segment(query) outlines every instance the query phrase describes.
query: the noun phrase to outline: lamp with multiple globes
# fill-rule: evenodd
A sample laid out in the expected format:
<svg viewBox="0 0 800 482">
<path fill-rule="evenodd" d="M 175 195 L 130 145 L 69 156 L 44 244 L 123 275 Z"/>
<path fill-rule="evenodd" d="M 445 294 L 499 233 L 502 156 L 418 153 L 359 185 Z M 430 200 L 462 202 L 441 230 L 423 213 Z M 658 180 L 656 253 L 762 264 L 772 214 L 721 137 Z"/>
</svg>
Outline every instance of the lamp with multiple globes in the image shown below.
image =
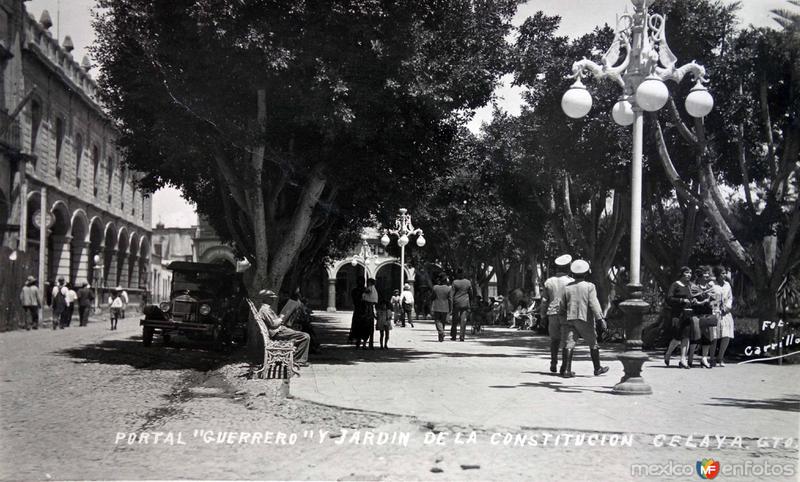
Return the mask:
<svg viewBox="0 0 800 482">
<path fill-rule="evenodd" d="M 367 265 L 370 264 L 370 265 L 374 264 L 377 257 L 377 255 L 373 254 L 366 237 L 362 236 L 362 243 L 359 252 L 351 257 L 351 265 L 354 267 L 358 266 L 360 262 L 364 262 L 364 284 L 366 287 L 368 276 L 368 272 Z"/>
<path fill-rule="evenodd" d="M 411 216 L 405 208 L 401 208 L 395 221 L 395 225 L 394 229 L 386 229 L 381 239 L 381 243 L 385 247 L 390 244 L 389 234 L 398 236 L 397 243 L 401 250 L 400 289 L 402 290 L 405 281 L 405 247 L 410 241 L 409 235 L 417 235 L 416 243 L 419 248 L 425 246 L 426 242 L 421 229 L 414 228 L 411 221 Z"/>
<path fill-rule="evenodd" d="M 664 82 L 668 79 L 678 83 L 689 73 L 697 80 L 686 98 L 685 107 L 688 114 L 696 118 L 702 118 L 709 114 L 713 106 L 713 98 L 705 87 L 705 68 L 693 61 L 680 67 L 666 40 L 665 31 L 666 20 L 663 15 L 648 13 L 648 8 L 655 0 L 632 0 L 635 12 L 622 14 L 618 19 L 614 40 L 603 57 L 602 65 L 585 58 L 574 63 L 572 67 L 575 82 L 563 95 L 561 104 L 564 112 L 569 118 L 581 118 L 590 111 L 592 104 L 591 96 L 580 79 L 591 74 L 597 79 L 607 78 L 616 82 L 622 89 L 622 96 L 612 109 L 611 114 L 614 121 L 621 126 L 633 125 L 631 175 L 630 268 L 629 272 L 628 299 L 620 305 L 626 316 L 626 351 L 618 356 L 625 369 L 625 376 L 614 388 L 614 392 L 620 394 L 651 394 L 652 390 L 641 377 L 642 364 L 648 358 L 641 350 L 641 336 L 643 317 L 649 306 L 643 299 L 640 278 L 643 111 L 656 112 L 668 102 L 670 94 Z"/>
</svg>

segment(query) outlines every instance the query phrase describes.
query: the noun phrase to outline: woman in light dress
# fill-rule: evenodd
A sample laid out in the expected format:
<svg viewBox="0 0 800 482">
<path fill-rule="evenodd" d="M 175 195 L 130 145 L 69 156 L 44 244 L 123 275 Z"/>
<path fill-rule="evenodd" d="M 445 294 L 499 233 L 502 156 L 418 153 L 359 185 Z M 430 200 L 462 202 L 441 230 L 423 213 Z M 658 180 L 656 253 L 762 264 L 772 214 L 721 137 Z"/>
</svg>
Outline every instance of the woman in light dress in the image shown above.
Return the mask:
<svg viewBox="0 0 800 482">
<path fill-rule="evenodd" d="M 718 342 L 712 345 L 712 365 L 714 362 L 714 354 L 718 345 L 718 351 L 716 355 L 716 366 L 725 367 L 724 357 L 730 341 L 734 336 L 734 321 L 731 313 L 733 301 L 732 288 L 725 276 L 725 270 L 720 266 L 714 266 L 713 271 L 715 279 L 715 284 L 720 287 L 719 324 L 717 325 Z"/>
</svg>

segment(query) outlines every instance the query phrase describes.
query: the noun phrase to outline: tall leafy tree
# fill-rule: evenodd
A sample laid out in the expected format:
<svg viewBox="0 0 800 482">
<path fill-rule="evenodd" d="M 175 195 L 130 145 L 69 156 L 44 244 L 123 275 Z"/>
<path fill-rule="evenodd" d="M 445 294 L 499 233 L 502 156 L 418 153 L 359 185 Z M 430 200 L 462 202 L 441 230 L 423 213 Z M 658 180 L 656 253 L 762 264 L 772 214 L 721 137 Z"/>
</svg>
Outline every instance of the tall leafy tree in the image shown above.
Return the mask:
<svg viewBox="0 0 800 482">
<path fill-rule="evenodd" d="M 457 268 L 463 268 L 472 276 L 477 288 L 487 286 L 490 279 L 503 266 L 496 261 L 513 249 L 511 236 L 518 214 L 503 202 L 498 187 L 505 172 L 491 157 L 492 152 L 484 141 L 463 128 L 451 150 L 447 166 L 440 169 L 430 183 L 428 191 L 419 204 L 415 212 L 415 217 L 420 226 L 424 226 L 428 243 L 424 254 L 426 258 L 437 261 L 451 273 Z"/>
<path fill-rule="evenodd" d="M 800 226 L 800 197 L 798 193 L 800 134 L 800 105 L 798 69 L 800 49 L 791 32 L 763 29 L 729 30 L 708 40 L 707 46 L 697 42 L 682 42 L 675 47 L 678 58 L 695 58 L 707 66 L 712 80 L 711 89 L 715 97 L 715 110 L 704 120 L 690 118 L 677 107 L 673 97 L 665 110 L 653 118 L 659 160 L 679 200 L 699 206 L 719 236 L 732 262 L 752 281 L 757 294 L 760 315 L 765 319 L 775 319 L 777 308 L 776 293 L 787 274 L 800 264 L 800 244 L 797 239 Z M 666 3 L 662 8 L 678 11 L 691 2 L 676 1 Z M 708 8 L 723 8 L 719 2 L 698 2 Z M 691 46 L 698 50 L 680 52 Z M 696 15 L 694 22 L 706 21 Z"/>
<path fill-rule="evenodd" d="M 567 78 L 573 61 L 584 56 L 593 56 L 597 61 L 613 39 L 613 32 L 607 25 L 572 41 L 556 34 L 560 18 L 547 16 L 539 12 L 523 24 L 517 44 L 518 63 L 514 81 L 529 88 L 524 96 L 528 105 L 520 116 L 527 161 L 522 168 L 522 178 L 530 180 L 530 191 L 538 193 L 540 209 L 547 215 L 548 226 L 561 249 L 591 261 L 594 281 L 598 286 L 601 303 L 606 306 L 611 293 L 612 281 L 610 275 L 620 243 L 625 233 L 628 208 L 624 194 L 627 190 L 629 157 L 628 151 L 629 137 L 627 131 L 610 121 L 609 114 L 619 94 L 616 86 L 602 81 L 588 80 L 596 104 L 584 119 L 571 120 L 561 111 L 560 100 L 572 81 Z"/>
<path fill-rule="evenodd" d="M 157 3 L 150 0 L 100 0 L 97 19 L 98 41 L 94 53 L 101 66 L 102 98 L 121 128 L 121 145 L 135 169 L 151 174 L 142 183 L 152 189 L 169 182 L 181 188 L 224 238 L 230 238 L 255 267 L 254 284 L 280 287 L 288 273 L 326 255 L 375 213 L 386 213 L 402 201 L 417 198 L 434 168 L 445 156 L 463 118 L 459 113 L 487 103 L 499 76 L 508 70 L 506 40 L 518 0 L 486 1 L 409 1 L 337 0 L 323 3 L 298 0 L 178 0 Z"/>
</svg>

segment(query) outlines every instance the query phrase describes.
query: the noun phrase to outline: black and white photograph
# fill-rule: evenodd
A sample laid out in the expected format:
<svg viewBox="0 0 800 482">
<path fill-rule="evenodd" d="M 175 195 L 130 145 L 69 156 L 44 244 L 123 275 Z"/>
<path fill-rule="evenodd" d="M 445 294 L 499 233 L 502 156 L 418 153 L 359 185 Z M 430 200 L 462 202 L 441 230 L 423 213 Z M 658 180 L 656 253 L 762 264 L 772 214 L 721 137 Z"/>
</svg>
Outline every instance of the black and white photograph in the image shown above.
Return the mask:
<svg viewBox="0 0 800 482">
<path fill-rule="evenodd" d="M 0 482 L 98 480 L 560 481 L 799 481 L 800 472 L 800 0 L 0 0 Z"/>
</svg>

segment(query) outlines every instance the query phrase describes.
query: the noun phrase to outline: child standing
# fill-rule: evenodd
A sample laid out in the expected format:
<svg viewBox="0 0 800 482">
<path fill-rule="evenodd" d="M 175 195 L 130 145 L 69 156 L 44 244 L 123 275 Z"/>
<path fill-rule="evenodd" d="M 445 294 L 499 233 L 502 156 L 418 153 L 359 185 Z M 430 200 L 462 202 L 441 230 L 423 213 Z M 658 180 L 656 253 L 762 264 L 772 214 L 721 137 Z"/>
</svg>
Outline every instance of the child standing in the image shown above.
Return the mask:
<svg viewBox="0 0 800 482">
<path fill-rule="evenodd" d="M 396 289 L 393 291 L 393 295 L 391 299 L 392 319 L 395 325 L 398 325 L 400 321 L 401 303 L 400 290 Z"/>
<path fill-rule="evenodd" d="M 389 334 L 392 328 L 392 312 L 389 305 L 386 301 L 382 301 L 377 308 L 377 318 L 376 329 L 378 329 L 380 333 L 380 349 L 388 349 Z"/>
<path fill-rule="evenodd" d="M 117 326 L 118 320 L 122 314 L 124 303 L 122 298 L 120 292 L 115 290 L 109 298 L 110 311 L 111 323 L 111 330 L 116 330 Z"/>
</svg>

